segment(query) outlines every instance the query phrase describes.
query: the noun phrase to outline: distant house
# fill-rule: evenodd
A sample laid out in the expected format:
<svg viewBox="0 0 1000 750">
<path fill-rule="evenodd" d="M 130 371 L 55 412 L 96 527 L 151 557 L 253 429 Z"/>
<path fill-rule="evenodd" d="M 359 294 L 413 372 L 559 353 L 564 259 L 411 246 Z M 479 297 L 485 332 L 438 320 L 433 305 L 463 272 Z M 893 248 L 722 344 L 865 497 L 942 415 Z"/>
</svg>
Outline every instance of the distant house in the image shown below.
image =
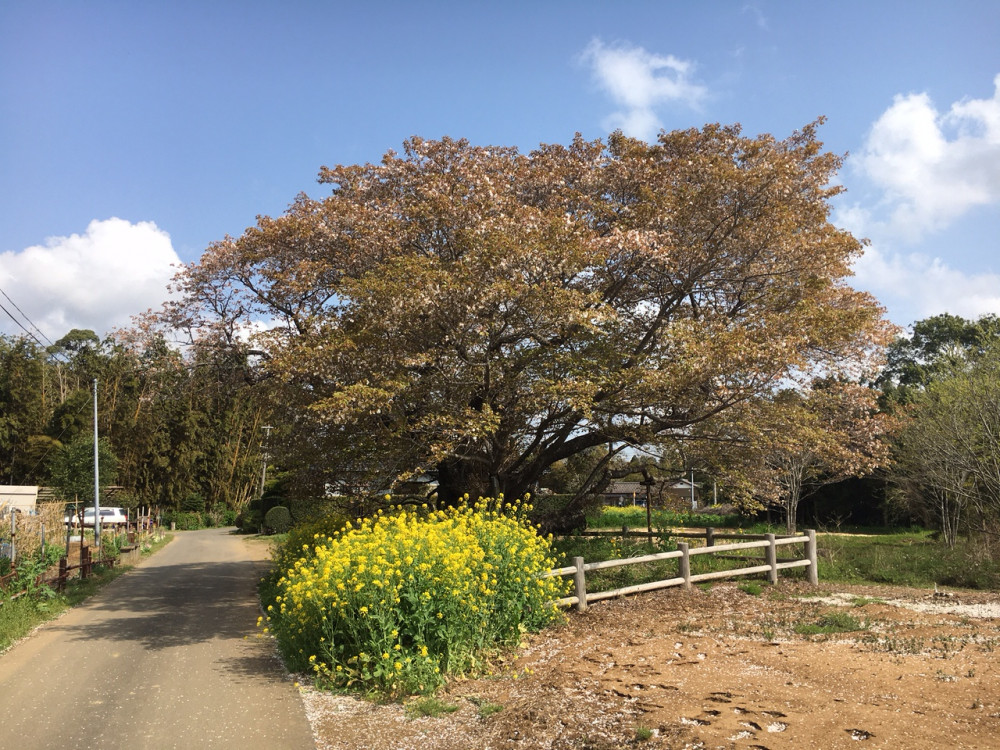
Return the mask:
<svg viewBox="0 0 1000 750">
<path fill-rule="evenodd" d="M 639 504 L 644 506 L 646 497 L 646 487 L 637 481 L 612 482 L 605 491 L 604 496 L 605 504 L 610 505 L 622 506 Z"/>
<path fill-rule="evenodd" d="M 656 481 L 649 489 L 653 507 L 666 507 L 682 510 L 692 506 L 692 485 L 689 479 L 681 477 Z M 610 484 L 604 494 L 605 504 L 621 506 L 632 505 L 646 506 L 647 486 L 638 481 L 621 481 Z M 700 500 L 699 484 L 694 484 L 694 503 L 698 504 Z"/>
<path fill-rule="evenodd" d="M 39 491 L 39 486 L 0 485 L 0 513 L 5 513 L 13 509 L 25 513 L 31 514 L 35 512 Z"/>
</svg>

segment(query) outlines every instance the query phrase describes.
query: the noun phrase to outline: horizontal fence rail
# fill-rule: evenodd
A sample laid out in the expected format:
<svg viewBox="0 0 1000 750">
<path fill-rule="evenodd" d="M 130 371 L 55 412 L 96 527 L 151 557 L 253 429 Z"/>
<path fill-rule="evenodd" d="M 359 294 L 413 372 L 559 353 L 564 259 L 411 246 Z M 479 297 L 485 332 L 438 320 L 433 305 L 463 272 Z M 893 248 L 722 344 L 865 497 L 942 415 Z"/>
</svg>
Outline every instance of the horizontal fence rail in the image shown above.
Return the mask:
<svg viewBox="0 0 1000 750">
<path fill-rule="evenodd" d="M 574 557 L 574 565 L 547 571 L 542 577 L 552 577 L 572 575 L 574 579 L 574 595 L 552 602 L 558 606 L 575 606 L 578 611 L 585 612 L 590 602 L 677 586 L 688 588 L 699 582 L 738 576 L 767 573 L 770 584 L 777 584 L 779 570 L 805 567 L 810 584 L 818 585 L 816 535 L 814 530 L 808 530 L 803 534 L 778 537 L 774 534 L 752 535 L 753 541 L 692 548 L 687 542 L 678 542 L 678 550 L 629 558 L 586 563 L 583 557 Z M 599 592 L 587 592 L 587 572 L 623 566 L 655 562 L 670 559 L 678 559 L 678 573 L 676 577 Z M 697 574 L 691 574 L 691 558 L 700 555 L 717 555 L 721 559 L 732 559 L 717 553 L 763 549 L 765 564 Z M 779 560 L 777 554 L 778 546 L 804 545 L 803 557 Z M 751 536 L 734 534 L 723 538 L 747 538 Z M 689 534 L 703 538 L 706 534 Z"/>
<path fill-rule="evenodd" d="M 655 538 L 665 539 L 670 538 L 681 538 L 704 539 L 707 546 L 714 546 L 717 539 L 753 539 L 762 540 L 766 539 L 767 534 L 727 533 L 719 533 L 716 527 L 706 527 L 704 531 L 678 531 L 668 528 L 658 529 L 632 528 L 624 526 L 620 529 L 588 530 L 578 532 L 576 536 L 593 537 L 630 538 L 643 538 L 651 540 Z M 776 535 L 778 539 L 788 537 L 800 537 L 799 533 L 798 534 Z"/>
<path fill-rule="evenodd" d="M 91 546 L 82 546 L 71 556 L 77 563 L 71 563 L 69 554 L 58 559 L 58 572 L 53 576 L 51 571 L 44 571 L 27 584 L 22 581 L 20 590 L 11 591 L 11 584 L 18 579 L 19 573 L 15 570 L 0 578 L 0 606 L 21 597 L 42 586 L 48 586 L 57 590 L 63 590 L 72 572 L 79 570 L 81 578 L 88 578 L 93 572 L 94 566 L 114 567 L 118 565 L 136 565 L 141 561 L 143 544 L 152 540 L 162 538 L 162 529 L 144 531 L 131 529 L 121 535 L 127 543 L 118 548 L 117 554 L 111 555 L 104 553 L 104 547 L 100 548 L 100 557 L 92 557 L 98 548 Z"/>
</svg>

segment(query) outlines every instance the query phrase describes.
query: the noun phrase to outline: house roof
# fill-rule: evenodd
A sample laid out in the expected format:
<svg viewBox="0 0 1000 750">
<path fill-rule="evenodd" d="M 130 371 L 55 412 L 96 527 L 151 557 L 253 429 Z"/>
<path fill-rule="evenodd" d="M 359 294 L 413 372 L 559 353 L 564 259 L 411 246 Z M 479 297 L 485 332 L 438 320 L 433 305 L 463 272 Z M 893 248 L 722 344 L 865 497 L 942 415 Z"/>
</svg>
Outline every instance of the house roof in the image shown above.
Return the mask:
<svg viewBox="0 0 1000 750">
<path fill-rule="evenodd" d="M 637 497 L 645 497 L 646 486 L 640 482 L 636 481 L 612 482 L 605 491 L 604 495 L 625 495 L 630 496 L 634 494 Z M 689 479 L 681 477 L 673 479 L 661 480 L 656 483 L 658 487 L 676 490 L 682 490 L 689 491 L 691 487 L 691 483 Z M 697 483 L 695 483 L 695 489 L 701 486 Z"/>
<path fill-rule="evenodd" d="M 640 482 L 634 481 L 626 481 L 622 482 L 614 482 L 609 485 L 604 494 L 615 495 L 632 495 L 632 494 L 645 496 L 645 488 Z"/>
</svg>

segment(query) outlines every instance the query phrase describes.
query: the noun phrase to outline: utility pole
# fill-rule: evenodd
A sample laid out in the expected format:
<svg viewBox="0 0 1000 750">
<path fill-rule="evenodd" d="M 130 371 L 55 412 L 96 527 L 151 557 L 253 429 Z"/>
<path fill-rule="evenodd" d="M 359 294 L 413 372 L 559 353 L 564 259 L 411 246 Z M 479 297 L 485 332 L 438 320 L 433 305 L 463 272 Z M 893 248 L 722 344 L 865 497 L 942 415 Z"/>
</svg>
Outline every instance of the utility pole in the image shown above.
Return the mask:
<svg viewBox="0 0 1000 750">
<path fill-rule="evenodd" d="M 697 510 L 697 502 L 695 492 L 694 472 L 694 468 L 692 466 L 690 476 L 691 476 L 690 483 L 691 511 Z"/>
<path fill-rule="evenodd" d="M 95 545 L 99 551 L 101 546 L 100 509 L 99 466 L 98 428 L 97 379 L 93 379 L 93 421 L 94 443 L 94 523 Z M 83 528 L 81 525 L 81 547 L 83 536 Z"/>
<path fill-rule="evenodd" d="M 265 425 L 261 428 L 265 431 L 264 439 L 261 445 L 262 449 L 262 469 L 260 489 L 260 497 L 262 498 L 264 493 L 266 478 L 266 473 L 268 457 L 267 448 L 267 443 L 270 431 L 274 427 Z"/>
</svg>

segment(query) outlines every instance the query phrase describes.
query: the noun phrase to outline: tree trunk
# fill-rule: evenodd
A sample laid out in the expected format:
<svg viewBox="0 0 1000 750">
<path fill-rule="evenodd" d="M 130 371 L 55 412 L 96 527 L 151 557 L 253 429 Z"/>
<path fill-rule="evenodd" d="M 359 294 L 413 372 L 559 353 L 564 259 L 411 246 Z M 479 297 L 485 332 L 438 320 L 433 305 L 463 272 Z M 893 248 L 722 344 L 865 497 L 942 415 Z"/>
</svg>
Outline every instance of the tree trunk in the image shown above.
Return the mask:
<svg viewBox="0 0 1000 750">
<path fill-rule="evenodd" d="M 459 504 L 467 493 L 471 502 L 489 494 L 489 482 L 485 471 L 477 464 L 471 461 L 454 458 L 449 458 L 439 463 L 437 469 L 438 478 L 437 503 L 439 507 L 452 507 Z"/>
</svg>

